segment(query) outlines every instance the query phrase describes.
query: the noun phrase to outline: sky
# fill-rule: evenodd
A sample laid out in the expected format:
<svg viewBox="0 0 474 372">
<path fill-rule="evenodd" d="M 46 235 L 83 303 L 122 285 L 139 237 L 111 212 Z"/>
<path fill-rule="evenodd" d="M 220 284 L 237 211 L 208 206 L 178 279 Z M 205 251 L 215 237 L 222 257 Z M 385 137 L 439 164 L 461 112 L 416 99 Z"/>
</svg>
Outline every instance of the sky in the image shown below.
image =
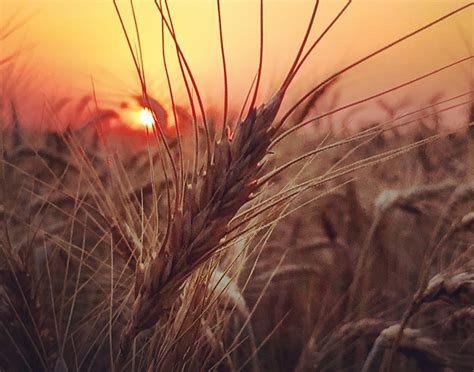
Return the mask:
<svg viewBox="0 0 474 372">
<path fill-rule="evenodd" d="M 46 107 L 65 97 L 76 99 L 94 93 L 99 106 L 120 111 L 122 120 L 137 126 L 137 110 L 132 97 L 140 93 L 137 75 L 113 2 L 104 0 L 0 0 L 0 25 L 21 25 L 12 34 L 0 41 L 0 60 L 14 54 L 13 60 L 1 66 L 2 97 L 17 102 L 25 121 L 35 126 Z M 310 88 L 345 66 L 431 21 L 469 2 L 453 0 L 355 0 L 335 25 L 321 41 L 305 64 L 290 91 L 285 104 L 288 108 Z M 473 54 L 474 15 L 472 7 L 400 44 L 350 71 L 335 86 L 331 97 L 322 102 L 318 112 L 327 111 L 331 105 L 342 105 L 392 87 Z M 207 107 L 217 112 L 223 109 L 223 79 L 217 17 L 216 0 L 170 0 L 170 7 L 179 43 L 195 76 Z M 264 52 L 262 81 L 258 102 L 262 103 L 274 93 L 291 65 L 307 26 L 313 5 L 313 1 L 299 0 L 294 1 L 264 0 Z M 221 0 L 221 7 L 231 109 L 238 112 L 257 70 L 259 50 L 259 2 L 255 0 Z M 160 13 L 152 0 L 136 0 L 134 4 L 140 33 L 145 71 L 150 94 L 169 111 L 170 101 L 162 60 Z M 434 99 L 444 99 L 469 92 L 473 82 L 473 64 L 471 60 L 383 98 L 389 105 L 424 106 Z M 315 40 L 346 2 L 337 0 L 322 0 L 309 41 Z M 171 37 L 166 33 L 165 48 L 175 95 L 179 103 L 186 104 L 186 97 Z M 348 120 L 355 127 L 357 122 L 382 120 L 388 114 L 372 103 L 364 112 L 352 114 L 349 120 L 342 114 L 332 119 L 335 130 Z M 133 45 L 137 49 L 137 41 L 129 1 L 121 0 L 118 4 Z M 457 125 L 465 107 L 448 117 L 448 125 Z"/>
</svg>

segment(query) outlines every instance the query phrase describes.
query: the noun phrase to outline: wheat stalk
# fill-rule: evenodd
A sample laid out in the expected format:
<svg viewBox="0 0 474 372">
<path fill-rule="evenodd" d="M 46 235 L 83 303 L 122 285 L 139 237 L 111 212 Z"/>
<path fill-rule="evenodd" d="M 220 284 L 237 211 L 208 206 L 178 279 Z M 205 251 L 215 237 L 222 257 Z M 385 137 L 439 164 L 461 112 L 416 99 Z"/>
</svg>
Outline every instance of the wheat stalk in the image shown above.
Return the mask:
<svg viewBox="0 0 474 372">
<path fill-rule="evenodd" d="M 430 337 L 424 334 L 422 330 L 418 329 L 404 328 L 399 343 L 400 351 L 421 360 L 424 366 L 427 362 L 446 367 L 470 367 L 471 365 L 469 361 L 449 355 L 443 351 L 439 344 Z M 384 329 L 377 338 L 362 368 L 362 372 L 369 372 L 373 366 L 376 359 L 385 349 L 390 349 L 395 339 L 399 338 L 399 333 L 401 330 L 401 324 L 396 324 Z"/>
<path fill-rule="evenodd" d="M 443 335 L 444 337 L 455 334 L 461 334 L 466 340 L 470 338 L 474 329 L 474 306 L 467 306 L 469 307 L 464 307 L 459 310 L 454 312 L 445 322 L 443 326 Z"/>
<path fill-rule="evenodd" d="M 314 337 L 311 337 L 302 352 L 297 366 L 296 371 L 314 370 L 321 369 L 325 366 L 324 362 L 332 359 L 332 355 L 343 349 L 343 344 L 352 344 L 363 338 L 368 338 L 374 340 L 381 331 L 393 323 L 383 319 L 369 318 L 365 318 L 359 320 L 347 323 L 341 326 L 330 335 L 320 348 L 318 348 Z"/>
<path fill-rule="evenodd" d="M 443 301 L 460 304 L 470 305 L 474 305 L 474 270 L 468 271 L 463 271 L 456 273 L 449 271 L 439 274 L 433 277 L 428 284 L 427 288 L 419 298 L 417 302 L 418 306 L 424 303 L 439 301 Z"/>
</svg>

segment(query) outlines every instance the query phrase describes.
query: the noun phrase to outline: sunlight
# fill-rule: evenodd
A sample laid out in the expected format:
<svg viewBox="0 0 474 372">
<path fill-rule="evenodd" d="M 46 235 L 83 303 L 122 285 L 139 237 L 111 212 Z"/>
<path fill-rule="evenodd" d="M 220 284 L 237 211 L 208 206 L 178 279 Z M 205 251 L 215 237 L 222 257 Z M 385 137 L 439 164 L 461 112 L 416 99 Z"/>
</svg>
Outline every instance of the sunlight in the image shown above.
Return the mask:
<svg viewBox="0 0 474 372">
<path fill-rule="evenodd" d="M 154 119 L 153 114 L 150 109 L 146 108 L 142 108 L 139 114 L 139 116 L 140 124 L 144 126 L 144 127 L 151 128 L 155 124 L 155 120 Z"/>
</svg>

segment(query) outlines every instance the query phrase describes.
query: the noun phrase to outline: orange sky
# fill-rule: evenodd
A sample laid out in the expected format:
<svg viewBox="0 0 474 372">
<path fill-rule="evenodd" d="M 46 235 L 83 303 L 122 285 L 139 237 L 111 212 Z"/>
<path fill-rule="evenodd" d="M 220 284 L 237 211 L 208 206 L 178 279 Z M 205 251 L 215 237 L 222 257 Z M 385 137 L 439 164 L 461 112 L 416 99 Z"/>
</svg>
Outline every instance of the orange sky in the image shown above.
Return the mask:
<svg viewBox="0 0 474 372">
<path fill-rule="evenodd" d="M 23 115 L 37 116 L 39 104 L 46 96 L 49 101 L 65 96 L 78 97 L 91 92 L 93 79 L 100 105 L 117 108 L 117 104 L 139 93 L 138 81 L 132 62 L 112 1 L 98 0 L 50 0 L 20 1 L 0 0 L 0 26 L 13 16 L 18 21 L 28 17 L 27 22 L 7 39 L 0 41 L 1 58 L 20 49 L 20 54 L 15 60 L 15 71 L 25 70 L 32 81 L 27 81 L 17 94 L 16 100 L 26 101 L 28 97 L 35 97 L 36 109 L 30 109 Z M 470 2 L 451 0 L 393 0 L 389 1 L 355 0 L 340 21 L 321 43 L 304 68 L 290 93 L 289 102 L 323 78 L 379 47 L 452 10 Z M 340 104 L 375 93 L 471 54 L 473 43 L 473 11 L 468 9 L 361 66 L 355 69 L 339 82 Z M 216 2 L 209 0 L 171 0 L 170 3 L 179 40 L 192 68 L 208 106 L 220 107 L 222 103 L 222 75 L 217 24 Z M 262 79 L 260 100 L 265 99 L 278 85 L 288 68 L 304 33 L 312 5 L 311 1 L 287 1 L 265 0 L 265 28 L 264 73 Z M 236 109 L 240 105 L 255 73 L 258 61 L 258 0 L 222 0 L 225 45 L 228 64 L 231 103 Z M 135 4 L 142 38 L 146 73 L 151 94 L 166 104 L 169 100 L 161 57 L 159 13 L 151 0 L 136 0 Z M 465 63 L 456 68 L 387 97 L 387 101 L 396 101 L 407 95 L 413 97 L 419 105 L 426 104 L 435 93 L 442 92 L 445 98 L 469 91 L 472 80 L 472 63 Z M 312 37 L 313 41 L 345 2 L 336 0 L 322 1 Z M 184 89 L 179 78 L 177 64 L 170 60 L 171 75 L 179 97 L 183 97 Z M 129 3 L 123 0 L 119 2 L 128 27 L 133 34 Z M 3 66 L 2 72 L 4 81 L 16 75 Z M 167 52 L 171 56 L 174 50 L 168 37 Z"/>
</svg>

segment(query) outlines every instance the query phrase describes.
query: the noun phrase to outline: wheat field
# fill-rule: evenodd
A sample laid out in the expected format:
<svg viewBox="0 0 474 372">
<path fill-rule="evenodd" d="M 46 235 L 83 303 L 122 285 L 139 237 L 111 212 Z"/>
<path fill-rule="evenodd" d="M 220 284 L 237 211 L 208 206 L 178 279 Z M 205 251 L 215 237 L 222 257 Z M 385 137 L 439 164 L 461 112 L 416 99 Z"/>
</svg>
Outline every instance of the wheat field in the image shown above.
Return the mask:
<svg viewBox="0 0 474 372">
<path fill-rule="evenodd" d="M 265 1 L 257 1 L 260 33 L 257 70 L 241 106 L 235 111 L 227 78 L 226 42 L 220 0 L 215 1 L 218 23 L 220 67 L 224 91 L 216 111 L 207 103 L 180 42 L 167 0 L 154 1 L 164 38 L 171 42 L 186 91 L 185 102 L 174 101 L 172 80 L 167 69 L 164 79 L 172 103 L 167 110 L 148 92 L 150 76 L 146 75 L 140 41 L 140 18 L 135 16 L 133 0 L 128 5 L 112 3 L 141 93 L 136 98 L 144 125 L 135 144 L 131 134 L 108 124 L 119 117 L 118 111 L 100 105 L 93 95 L 56 101 L 48 107 L 48 120 L 58 119 L 66 107 L 82 125 L 40 128 L 43 116 L 25 124 L 20 113 L 22 103 L 8 96 L 16 55 L 2 54 L 1 146 L 0 265 L 0 371 L 444 371 L 473 371 L 474 363 L 474 97 L 472 76 L 462 76 L 472 89 L 453 96 L 432 92 L 433 100 L 425 105 L 409 89 L 402 94 L 419 105 L 390 102 L 388 95 L 461 64 L 472 68 L 472 53 L 372 95 L 346 103 L 337 100 L 348 72 L 424 32 L 432 32 L 438 25 L 473 9 L 468 2 L 355 60 L 305 90 L 289 93 L 309 57 L 350 9 L 349 0 L 322 30 L 318 22 L 319 0 L 313 2 L 291 63 L 276 89 L 267 95 L 263 83 Z M 372 116 L 351 126 L 351 117 L 370 103 L 383 113 L 384 120 Z M 463 114 L 454 128 L 444 114 L 461 109 Z M 0 32 L 0 43 L 16 31 L 14 21 Z M 132 10 L 134 22 L 127 23 L 122 16 L 125 5 Z M 170 58 L 161 48 L 160 59 L 165 65 Z M 348 115 L 344 123 L 338 113 Z"/>
</svg>

